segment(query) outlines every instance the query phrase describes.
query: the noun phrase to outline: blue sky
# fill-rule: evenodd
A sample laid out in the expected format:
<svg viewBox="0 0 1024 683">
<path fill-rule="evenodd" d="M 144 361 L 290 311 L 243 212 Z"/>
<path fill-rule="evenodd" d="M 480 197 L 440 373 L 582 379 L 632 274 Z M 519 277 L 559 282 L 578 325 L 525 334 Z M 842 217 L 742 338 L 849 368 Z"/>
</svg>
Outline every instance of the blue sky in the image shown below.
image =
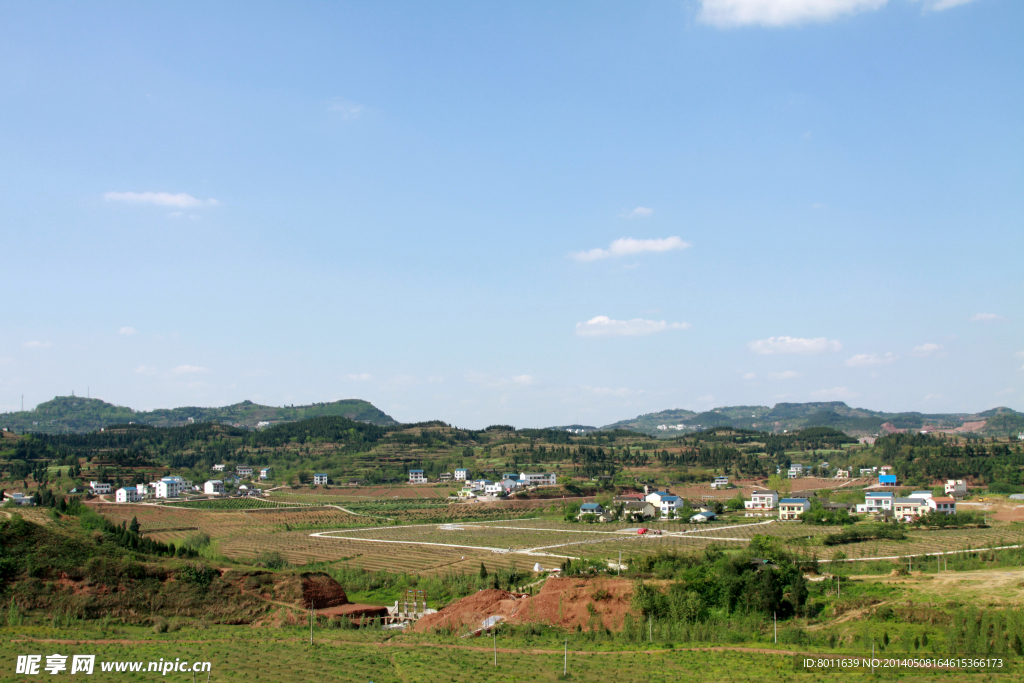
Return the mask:
<svg viewBox="0 0 1024 683">
<path fill-rule="evenodd" d="M 0 411 L 27 406 L 73 391 L 137 408 L 225 404 L 247 399 L 275 405 L 361 397 L 404 421 L 441 418 L 462 426 L 598 424 L 666 408 L 831 400 L 882 410 L 979 411 L 1002 404 L 1024 410 L 1024 80 L 1024 4 L 1013 0 L 688 0 L 644 3 L 0 3 L 0 203 L 6 288 L 0 340 Z"/>
</svg>

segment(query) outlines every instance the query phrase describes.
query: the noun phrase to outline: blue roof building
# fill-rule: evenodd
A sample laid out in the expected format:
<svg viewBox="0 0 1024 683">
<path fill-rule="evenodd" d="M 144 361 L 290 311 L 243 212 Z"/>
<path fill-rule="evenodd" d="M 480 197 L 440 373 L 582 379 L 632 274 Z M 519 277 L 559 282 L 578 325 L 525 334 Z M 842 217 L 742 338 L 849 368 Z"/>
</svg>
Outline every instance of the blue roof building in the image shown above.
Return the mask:
<svg viewBox="0 0 1024 683">
<path fill-rule="evenodd" d="M 897 479 L 896 475 L 879 475 L 879 484 L 886 486 L 897 486 Z"/>
</svg>

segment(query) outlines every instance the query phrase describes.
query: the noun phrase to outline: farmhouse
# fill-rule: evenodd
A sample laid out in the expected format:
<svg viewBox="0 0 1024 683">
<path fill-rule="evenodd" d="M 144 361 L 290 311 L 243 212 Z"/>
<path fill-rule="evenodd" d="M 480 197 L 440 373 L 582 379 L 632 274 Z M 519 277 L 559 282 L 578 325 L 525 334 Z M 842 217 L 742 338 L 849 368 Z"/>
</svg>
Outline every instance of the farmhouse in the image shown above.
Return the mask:
<svg viewBox="0 0 1024 683">
<path fill-rule="evenodd" d="M 788 478 L 792 479 L 799 478 L 804 476 L 804 467 L 802 464 L 792 463 L 788 471 Z"/>
<path fill-rule="evenodd" d="M 450 481 L 454 478 L 451 472 L 444 472 L 439 475 L 439 481 L 445 482 Z"/>
<path fill-rule="evenodd" d="M 35 504 L 34 496 L 30 495 L 27 496 L 19 492 L 10 492 L 4 494 L 4 502 L 12 502 L 19 506 L 30 506 Z"/>
<path fill-rule="evenodd" d="M 676 511 L 682 509 L 685 505 L 685 501 L 680 497 L 672 495 L 668 495 L 661 498 L 660 507 L 662 517 L 666 517 L 671 513 L 675 516 Z"/>
<path fill-rule="evenodd" d="M 859 471 L 859 476 L 863 477 L 870 476 L 875 472 L 876 468 L 861 468 Z"/>
<path fill-rule="evenodd" d="M 180 477 L 174 475 L 169 477 L 165 477 L 158 481 L 155 486 L 155 498 L 171 498 L 178 497 L 183 488 L 185 488 L 185 481 Z"/>
<path fill-rule="evenodd" d="M 324 473 L 314 473 L 313 477 L 314 485 L 321 486 L 319 485 L 327 486 L 329 478 L 328 474 Z"/>
<path fill-rule="evenodd" d="M 779 497 L 778 492 L 773 490 L 760 490 L 751 492 L 751 500 L 743 502 L 746 510 L 773 510 L 778 505 Z"/>
<path fill-rule="evenodd" d="M 121 487 L 115 493 L 115 501 L 118 503 L 132 503 L 139 502 L 141 499 L 136 488 L 129 488 Z"/>
<path fill-rule="evenodd" d="M 927 501 L 919 498 L 895 498 L 893 506 L 893 512 L 894 516 L 898 521 L 909 522 L 917 519 L 930 510 Z"/>
<path fill-rule="evenodd" d="M 106 483 L 94 481 L 90 481 L 90 488 L 92 493 L 97 495 L 108 494 L 112 492 L 112 486 L 110 483 Z"/>
<path fill-rule="evenodd" d="M 689 520 L 692 523 L 702 523 L 710 521 L 715 519 L 716 517 L 715 513 L 711 511 L 702 511 L 691 516 Z"/>
<path fill-rule="evenodd" d="M 524 473 L 519 474 L 519 480 L 526 486 L 555 486 L 557 482 L 555 473 Z"/>
<path fill-rule="evenodd" d="M 237 465 L 236 468 L 236 474 L 241 477 L 252 477 L 254 471 L 252 466 L 246 465 Z"/>
<path fill-rule="evenodd" d="M 716 476 L 714 480 L 711 485 L 711 488 L 714 489 L 725 488 L 729 486 L 729 476 Z"/>
<path fill-rule="evenodd" d="M 409 484 L 418 484 L 427 483 L 427 480 L 422 469 L 410 469 L 409 472 Z"/>
<path fill-rule="evenodd" d="M 956 500 L 951 497 L 931 497 L 926 501 L 932 513 L 949 514 L 956 514 Z"/>
<path fill-rule="evenodd" d="M 896 475 L 885 474 L 881 474 L 878 478 L 878 484 L 882 486 L 891 486 L 895 487 L 898 484 Z"/>
<path fill-rule="evenodd" d="M 887 514 L 891 513 L 893 508 L 894 494 L 891 492 L 882 492 L 872 491 L 865 494 L 865 504 L 857 504 L 857 512 L 871 514 Z"/>
<path fill-rule="evenodd" d="M 221 463 L 222 464 L 214 464 L 212 468 L 212 470 L 217 472 L 221 472 L 225 470 L 225 464 Z"/>
<path fill-rule="evenodd" d="M 223 495 L 225 492 L 224 482 L 220 480 L 210 480 L 205 482 L 204 487 L 204 493 L 210 495 Z"/>
<path fill-rule="evenodd" d="M 668 491 L 654 491 L 646 495 L 645 500 L 654 504 L 655 505 L 660 507 L 662 499 L 671 495 Z"/>
<path fill-rule="evenodd" d="M 264 480 L 269 479 L 271 472 L 271 467 L 265 467 L 260 469 L 259 479 Z"/>
<path fill-rule="evenodd" d="M 944 495 L 952 497 L 958 500 L 963 499 L 967 494 L 967 488 L 965 480 L 953 480 L 951 479 L 946 481 L 944 488 Z"/>
<path fill-rule="evenodd" d="M 465 468 L 454 469 L 454 479 L 457 481 L 466 481 L 468 478 L 469 470 Z"/>
<path fill-rule="evenodd" d="M 582 517 L 589 514 L 599 516 L 604 513 L 604 509 L 599 503 L 585 503 L 581 506 L 577 519 L 582 519 Z"/>
<path fill-rule="evenodd" d="M 654 505 L 648 502 L 634 500 L 625 502 L 623 506 L 623 516 L 629 519 L 635 520 L 654 517 L 656 510 Z"/>
<path fill-rule="evenodd" d="M 780 519 L 784 521 L 798 520 L 803 513 L 810 508 L 809 500 L 805 498 L 784 498 L 779 501 Z"/>
<path fill-rule="evenodd" d="M 645 500 L 644 495 L 639 493 L 624 493 L 613 497 L 613 503 L 621 503 L 640 502 Z"/>
<path fill-rule="evenodd" d="M 484 492 L 489 495 L 504 495 L 505 489 L 502 482 L 487 482 L 484 488 Z"/>
<path fill-rule="evenodd" d="M 841 469 L 838 469 L 835 475 L 835 479 L 849 479 L 851 472 L 849 469 L 845 470 Z"/>
</svg>

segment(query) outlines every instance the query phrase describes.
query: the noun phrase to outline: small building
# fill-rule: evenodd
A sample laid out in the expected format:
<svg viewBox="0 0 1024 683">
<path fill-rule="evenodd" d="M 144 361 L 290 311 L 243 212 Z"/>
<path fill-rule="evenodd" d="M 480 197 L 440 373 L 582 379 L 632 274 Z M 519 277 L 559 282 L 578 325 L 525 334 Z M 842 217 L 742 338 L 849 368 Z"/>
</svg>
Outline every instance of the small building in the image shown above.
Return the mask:
<svg viewBox="0 0 1024 683">
<path fill-rule="evenodd" d="M 223 472 L 225 469 L 226 465 L 222 463 L 220 464 L 214 464 L 212 468 L 213 471 L 218 472 Z"/>
<path fill-rule="evenodd" d="M 581 520 L 586 515 L 591 514 L 597 516 L 604 514 L 604 509 L 599 503 L 585 503 L 581 505 L 579 514 L 576 519 Z"/>
<path fill-rule="evenodd" d="M 956 500 L 952 497 L 943 496 L 941 497 L 933 497 L 927 498 L 927 503 L 932 513 L 939 514 L 956 514 Z"/>
<path fill-rule="evenodd" d="M 729 485 L 729 476 L 716 476 L 714 480 L 711 485 L 711 488 L 714 489 L 727 488 Z"/>
<path fill-rule="evenodd" d="M 689 520 L 692 523 L 703 523 L 714 520 L 716 518 L 716 514 L 713 512 L 708 510 L 699 512 L 691 516 Z"/>
<path fill-rule="evenodd" d="M 896 520 L 904 522 L 908 522 L 916 520 L 925 514 L 930 510 L 927 500 L 918 498 L 895 498 L 893 505 L 893 515 Z"/>
<path fill-rule="evenodd" d="M 35 500 L 33 495 L 28 495 L 18 492 L 7 492 L 4 496 L 4 502 L 12 502 L 16 505 L 21 506 L 30 506 L 35 505 Z"/>
<path fill-rule="evenodd" d="M 448 472 L 444 472 L 439 475 L 439 480 L 443 482 L 452 481 L 453 477 L 452 473 Z"/>
<path fill-rule="evenodd" d="M 556 473 L 526 473 L 524 472 L 519 474 L 519 480 L 526 486 L 553 486 L 557 485 L 556 477 Z"/>
<path fill-rule="evenodd" d="M 474 492 L 486 492 L 486 487 L 494 483 L 490 480 L 486 479 L 480 479 L 472 481 L 469 485 Z"/>
<path fill-rule="evenodd" d="M 654 491 L 649 493 L 645 496 L 645 500 L 652 503 L 656 506 L 660 507 L 661 502 L 663 498 L 672 495 L 667 491 Z"/>
<path fill-rule="evenodd" d="M 157 482 L 155 488 L 155 498 L 177 498 L 186 485 L 185 481 L 180 477 L 176 476 L 164 477 Z"/>
<path fill-rule="evenodd" d="M 454 479 L 457 481 L 466 481 L 468 478 L 469 470 L 465 468 L 459 468 L 454 470 Z"/>
<path fill-rule="evenodd" d="M 945 482 L 944 491 L 945 495 L 960 500 L 967 496 L 967 486 L 965 481 L 960 479 L 956 480 L 950 479 Z"/>
<path fill-rule="evenodd" d="M 804 476 L 804 467 L 802 464 L 792 463 L 787 473 L 788 478 L 792 479 L 799 478 Z"/>
<path fill-rule="evenodd" d="M 240 477 L 251 478 L 254 470 L 252 466 L 246 465 L 237 465 L 236 468 L 236 474 Z"/>
<path fill-rule="evenodd" d="M 272 468 L 270 467 L 265 467 L 260 469 L 260 472 L 259 476 L 260 480 L 265 480 L 270 477 Z"/>
<path fill-rule="evenodd" d="M 460 499 L 471 499 L 477 497 L 477 492 L 471 487 L 473 486 L 466 485 L 457 494 Z"/>
<path fill-rule="evenodd" d="M 265 428 L 270 426 L 272 422 L 268 421 L 258 421 L 257 424 L 257 428 Z"/>
<path fill-rule="evenodd" d="M 878 482 L 880 486 L 890 486 L 894 487 L 898 484 L 896 475 L 885 474 L 881 474 L 878 478 Z"/>
<path fill-rule="evenodd" d="M 487 495 L 503 496 L 505 493 L 505 489 L 502 482 L 495 482 L 489 481 L 485 484 L 484 491 Z"/>
<path fill-rule="evenodd" d="M 624 493 L 614 497 L 613 502 L 617 504 L 621 503 L 625 503 L 645 501 L 645 495 L 638 493 Z"/>
<path fill-rule="evenodd" d="M 136 488 L 132 487 L 121 487 L 115 493 L 115 501 L 118 503 L 136 503 L 141 499 Z"/>
<path fill-rule="evenodd" d="M 883 515 L 892 513 L 895 496 L 892 492 L 888 492 L 870 491 L 865 494 L 865 504 L 857 504 L 857 512 L 876 515 L 881 514 Z"/>
<path fill-rule="evenodd" d="M 859 476 L 862 477 L 871 476 L 875 472 L 877 468 L 860 468 L 859 472 Z"/>
<path fill-rule="evenodd" d="M 833 511 L 844 510 L 851 513 L 854 509 L 853 505 L 846 503 L 835 503 L 828 501 L 824 501 L 822 504 L 822 509 L 826 511 Z"/>
<path fill-rule="evenodd" d="M 662 517 L 667 517 L 671 512 L 674 516 L 678 516 L 677 511 L 685 507 L 685 501 L 680 497 L 672 495 L 668 495 L 661 498 L 660 505 L 660 509 Z"/>
<path fill-rule="evenodd" d="M 225 487 L 223 481 L 219 480 L 210 480 L 205 482 L 203 492 L 208 495 L 223 495 L 225 492 Z"/>
<path fill-rule="evenodd" d="M 849 469 L 845 470 L 841 469 L 837 469 L 835 476 L 836 479 L 849 479 L 851 472 Z"/>
<path fill-rule="evenodd" d="M 502 487 L 504 495 L 511 495 L 515 491 L 521 487 L 519 480 L 504 478 L 500 483 Z"/>
<path fill-rule="evenodd" d="M 420 484 L 427 483 L 427 480 L 422 469 L 410 469 L 409 472 L 409 484 Z"/>
<path fill-rule="evenodd" d="M 804 498 L 784 498 L 779 501 L 780 520 L 785 521 L 789 521 L 798 520 L 803 513 L 810 508 L 810 503 L 808 499 Z"/>
<path fill-rule="evenodd" d="M 778 492 L 773 490 L 757 490 L 752 492 L 750 501 L 744 501 L 744 508 L 747 510 L 774 510 L 778 504 L 779 498 Z"/>
<path fill-rule="evenodd" d="M 641 500 L 632 500 L 623 503 L 623 516 L 627 518 L 636 521 L 654 517 L 656 510 L 655 506 L 649 502 Z"/>
<path fill-rule="evenodd" d="M 325 486 L 328 484 L 329 478 L 328 474 L 324 473 L 314 473 L 313 477 L 313 481 L 315 486 Z"/>
<path fill-rule="evenodd" d="M 933 493 L 928 490 L 918 490 L 911 492 L 910 497 L 915 498 L 919 498 L 927 500 L 933 497 Z"/>
<path fill-rule="evenodd" d="M 112 484 L 104 482 L 92 481 L 90 483 L 90 489 L 93 494 L 97 495 L 110 494 L 112 491 Z"/>
</svg>

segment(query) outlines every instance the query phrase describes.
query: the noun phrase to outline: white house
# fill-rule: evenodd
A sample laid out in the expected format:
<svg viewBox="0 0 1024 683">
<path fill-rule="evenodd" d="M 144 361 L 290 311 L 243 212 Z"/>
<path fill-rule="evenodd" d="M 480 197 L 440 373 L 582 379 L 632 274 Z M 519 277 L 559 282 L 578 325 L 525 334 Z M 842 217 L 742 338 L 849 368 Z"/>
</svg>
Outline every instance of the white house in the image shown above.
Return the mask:
<svg viewBox="0 0 1024 683">
<path fill-rule="evenodd" d="M 484 489 L 484 492 L 489 495 L 502 495 L 506 492 L 502 482 L 487 482 Z"/>
<path fill-rule="evenodd" d="M 13 502 L 19 506 L 30 506 L 35 504 L 34 495 L 25 495 L 19 492 L 10 492 L 4 494 L 4 502 Z"/>
<path fill-rule="evenodd" d="M 836 470 L 835 479 L 849 479 L 851 472 L 849 469 L 845 470 L 841 469 Z"/>
<path fill-rule="evenodd" d="M 417 469 L 413 470 L 409 470 L 409 484 L 418 484 L 427 483 L 427 480 L 422 469 Z"/>
<path fill-rule="evenodd" d="M 751 492 L 751 500 L 743 502 L 746 510 L 774 510 L 778 504 L 779 498 L 778 492 L 773 490 L 760 490 Z"/>
<path fill-rule="evenodd" d="M 223 495 L 225 492 L 224 482 L 220 480 L 210 480 L 205 482 L 204 487 L 204 493 L 210 495 Z"/>
<path fill-rule="evenodd" d="M 788 471 L 788 478 L 792 479 L 799 478 L 804 476 L 804 467 L 802 464 L 792 463 Z"/>
<path fill-rule="evenodd" d="M 259 479 L 264 480 L 269 479 L 272 467 L 265 467 L 260 469 Z"/>
<path fill-rule="evenodd" d="M 112 484 L 103 482 L 91 481 L 90 484 L 90 488 L 93 494 L 99 495 L 104 494 L 110 494 L 112 491 Z"/>
<path fill-rule="evenodd" d="M 711 485 L 711 489 L 717 489 L 724 488 L 728 487 L 729 483 L 729 476 L 717 476 L 714 480 Z"/>
<path fill-rule="evenodd" d="M 873 491 L 865 493 L 865 504 L 857 504 L 857 512 L 871 514 L 883 514 L 892 512 L 895 495 L 891 492 L 886 492 Z"/>
<path fill-rule="evenodd" d="M 668 517 L 669 513 L 673 513 L 674 516 L 678 516 L 678 511 L 684 507 L 685 501 L 680 497 L 672 495 L 667 495 L 661 498 L 660 503 L 661 517 Z"/>
<path fill-rule="evenodd" d="M 223 472 L 225 469 L 225 464 L 221 463 L 222 464 L 214 464 L 212 468 L 214 472 Z"/>
<path fill-rule="evenodd" d="M 692 523 L 702 523 L 710 521 L 715 519 L 716 517 L 715 513 L 710 511 L 703 511 L 695 514 L 690 517 L 689 521 Z"/>
<path fill-rule="evenodd" d="M 265 428 L 270 426 L 272 422 L 268 421 L 258 421 L 257 424 L 257 428 Z"/>
<path fill-rule="evenodd" d="M 556 477 L 555 473 L 524 473 L 519 474 L 519 481 L 525 486 L 552 486 L 556 485 Z"/>
<path fill-rule="evenodd" d="M 666 491 L 653 491 L 655 492 L 648 493 L 645 498 L 646 501 L 651 503 L 658 507 L 660 507 L 663 498 L 672 495 Z"/>
<path fill-rule="evenodd" d="M 933 497 L 932 491 L 922 490 L 913 491 L 909 496 L 913 498 L 918 498 L 926 500 Z"/>
<path fill-rule="evenodd" d="M 469 499 L 476 498 L 477 495 L 472 486 L 466 485 L 457 494 L 460 499 Z"/>
<path fill-rule="evenodd" d="M 485 479 L 480 479 L 472 481 L 470 484 L 471 489 L 475 492 L 485 492 L 487 486 L 493 483 L 492 481 Z"/>
<path fill-rule="evenodd" d="M 248 465 L 237 465 L 236 468 L 236 474 L 241 477 L 252 477 L 253 473 L 253 467 Z"/>
<path fill-rule="evenodd" d="M 956 500 L 951 497 L 930 497 L 927 501 L 929 507 L 932 513 L 952 514 L 956 514 Z"/>
<path fill-rule="evenodd" d="M 803 513 L 810 508 L 809 500 L 805 498 L 784 498 L 779 501 L 780 520 L 787 521 L 798 520 Z"/>
<path fill-rule="evenodd" d="M 951 479 L 946 481 L 944 488 L 945 495 L 959 500 L 967 496 L 967 488 L 965 480 L 953 480 Z"/>
<path fill-rule="evenodd" d="M 135 485 L 137 494 L 140 499 L 149 499 L 155 497 L 155 489 L 154 485 L 142 483 Z"/>
<path fill-rule="evenodd" d="M 928 513 L 930 510 L 927 500 L 910 496 L 909 498 L 895 498 L 893 502 L 893 514 L 896 520 L 907 522 L 913 521 Z"/>
<path fill-rule="evenodd" d="M 457 481 L 466 481 L 468 477 L 469 470 L 464 468 L 459 468 L 454 470 L 454 479 Z"/>
<path fill-rule="evenodd" d="M 581 505 L 579 515 L 578 513 L 577 519 L 582 519 L 583 516 L 590 514 L 599 516 L 604 513 L 604 509 L 599 503 L 585 503 Z"/>
<path fill-rule="evenodd" d="M 521 487 L 519 480 L 505 478 L 501 481 L 501 485 L 503 489 L 505 495 L 509 495 Z"/>
<path fill-rule="evenodd" d="M 131 488 L 121 487 L 115 493 L 115 501 L 118 503 L 133 503 L 137 502 L 141 499 L 136 488 Z"/>
<path fill-rule="evenodd" d="M 329 477 L 326 473 L 314 473 L 313 477 L 313 481 L 314 485 L 327 485 Z"/>
<path fill-rule="evenodd" d="M 178 497 L 181 491 L 185 486 L 185 482 L 181 477 L 175 476 L 161 478 L 156 484 L 155 498 L 171 498 Z"/>
</svg>

